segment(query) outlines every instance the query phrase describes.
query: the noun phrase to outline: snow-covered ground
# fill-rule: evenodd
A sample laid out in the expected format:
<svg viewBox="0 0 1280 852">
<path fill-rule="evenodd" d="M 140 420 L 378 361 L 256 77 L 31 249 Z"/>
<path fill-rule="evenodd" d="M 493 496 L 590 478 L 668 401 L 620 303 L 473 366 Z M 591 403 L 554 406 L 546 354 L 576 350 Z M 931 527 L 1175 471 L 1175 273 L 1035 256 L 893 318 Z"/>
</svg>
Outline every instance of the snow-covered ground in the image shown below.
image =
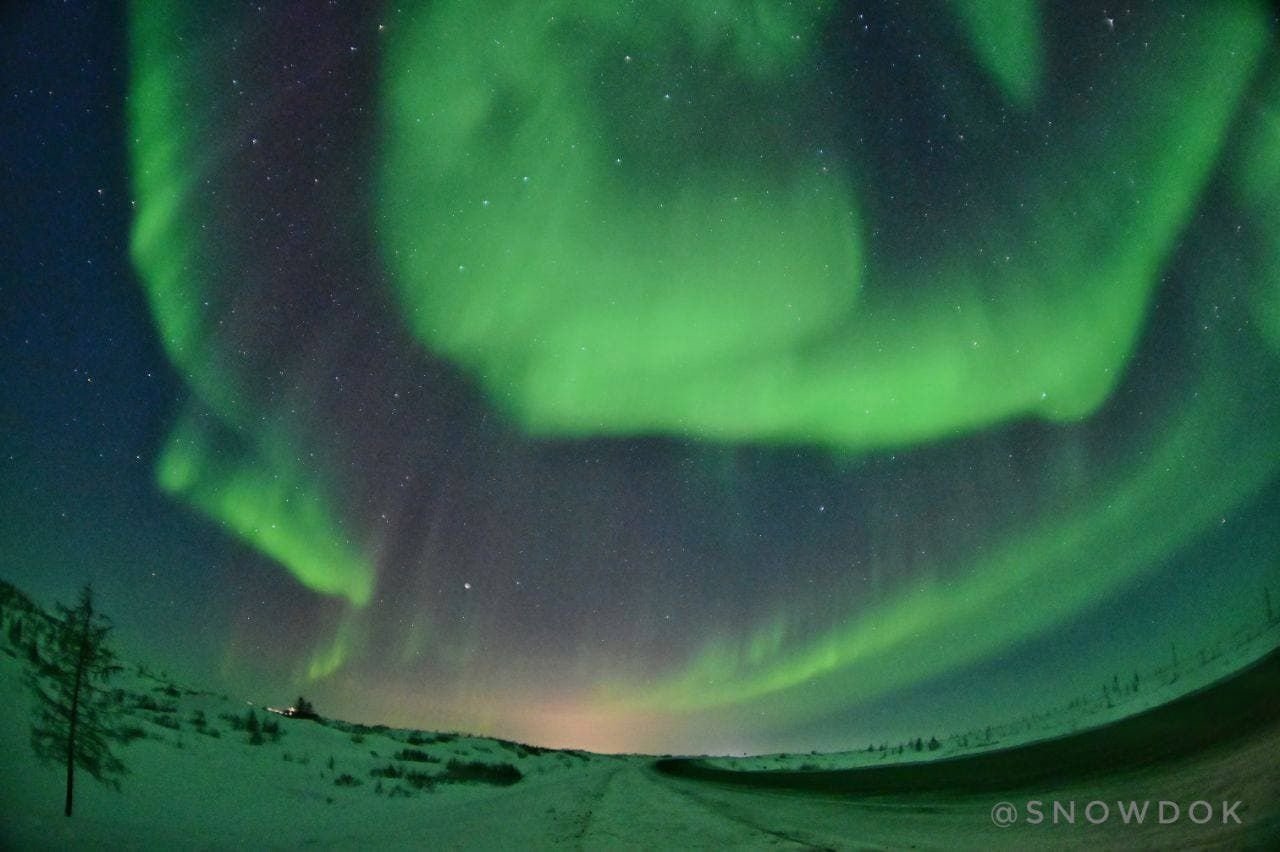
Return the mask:
<svg viewBox="0 0 1280 852">
<path fill-rule="evenodd" d="M 775 770 L 829 770 L 933 760 L 1006 748 L 1093 729 L 1161 705 L 1186 694 L 1200 690 L 1248 666 L 1280 646 L 1280 618 L 1237 628 L 1200 649 L 1166 661 L 1125 678 L 1118 677 L 1070 703 L 1016 719 L 996 719 L 991 726 L 956 732 L 938 739 L 936 749 L 930 749 L 926 741 L 918 752 L 913 743 L 891 743 L 883 752 L 877 747 L 830 753 L 794 753 L 706 758 L 708 765 L 746 771 Z"/>
<path fill-rule="evenodd" d="M 160 711 L 137 709 L 128 714 L 146 736 L 116 750 L 131 770 L 117 793 L 78 773 L 74 817 L 62 816 L 64 774 L 59 767 L 35 764 L 27 741 L 28 707 L 17 660 L 3 654 L 0 658 L 0 693 L 13 697 L 0 711 L 0 790 L 4 790 L 0 847 L 19 849 L 215 849 L 232 848 L 449 849 L 656 848 L 675 845 L 702 848 L 762 848 L 773 845 L 770 834 L 694 805 L 651 771 L 651 759 L 556 751 L 530 751 L 489 738 L 460 736 L 434 741 L 435 735 L 403 730 L 354 731 L 310 721 L 281 718 L 279 739 L 252 746 L 247 732 L 234 730 L 222 715 L 244 715 L 249 705 L 219 695 L 182 690 L 174 697 L 167 682 L 131 673 L 123 678 L 131 695 L 153 696 Z M 524 775 L 516 784 L 440 783 L 418 790 L 408 780 L 371 775 L 392 765 L 405 772 L 440 773 L 450 759 L 512 764 Z M 198 710 L 205 717 L 202 734 L 191 722 Z M 408 749 L 418 760 L 396 759 Z"/>
<path fill-rule="evenodd" d="M 22 680 L 23 655 L 0 635 L 0 848 L 39 849 L 407 848 L 411 849 L 690 848 L 1024 848 L 1034 845 L 1164 845 L 1181 842 L 1188 825 L 1155 827 L 1138 836 L 1112 824 L 1080 833 L 1019 826 L 1012 831 L 993 828 L 988 815 L 995 796 L 940 795 L 857 798 L 728 788 L 658 775 L 644 756 L 612 756 L 534 749 L 494 739 L 281 718 L 241 700 L 175 684 L 132 666 L 118 679 L 126 723 L 136 738 L 115 748 L 130 770 L 117 793 L 78 772 L 75 816 L 63 817 L 63 768 L 36 763 L 29 741 L 31 698 Z M 1045 798 L 1113 796 L 1242 797 L 1269 814 L 1280 780 L 1273 756 L 1280 740 L 1280 726 L 1273 725 L 1248 742 L 1151 773 L 1146 770 L 1044 790 Z M 1078 704 L 999 734 L 1000 745 L 1104 723 L 1214 680 L 1275 646 L 1275 624 L 1221 654 L 1190 657 L 1186 668 L 1110 702 L 1111 708 Z M 740 768 L 877 765 L 917 756 L 851 754 L 726 759 Z M 281 733 L 256 744 L 242 724 L 251 709 L 258 721 L 275 720 Z M 465 778 L 466 769 L 449 770 L 450 761 L 489 766 L 492 779 Z M 1196 843 L 1215 842 L 1234 827 L 1212 826 L 1189 836 Z M 964 735 L 957 735 L 924 759 L 956 754 Z"/>
<path fill-rule="evenodd" d="M 204 692 L 192 692 L 133 672 L 122 679 L 129 694 L 126 725 L 140 729 L 144 736 L 115 749 L 130 770 L 117 793 L 78 773 L 74 817 L 62 817 L 64 773 L 61 767 L 36 764 L 28 740 L 30 703 L 15 658 L 0 659 L 0 693 L 10 697 L 0 712 L 0 751 L 7 756 L 0 773 L 7 848 L 189 848 L 334 846 L 427 847 L 442 839 L 465 840 L 458 828 L 467 825 L 492 837 L 529 838 L 545 844 L 571 840 L 581 829 L 572 803 L 590 797 L 631 760 L 565 752 L 531 753 L 496 740 L 461 736 L 440 741 L 411 731 L 353 732 L 307 720 L 275 717 L 282 733 L 254 746 L 247 731 L 235 730 L 226 717 L 243 717 L 251 707 L 243 702 Z M 524 777 L 510 787 L 474 781 L 415 785 L 411 772 L 426 777 L 445 774 L 449 760 L 516 766 Z M 137 708 L 135 698 L 149 698 L 156 710 Z M 529 823 L 537 823 L 541 837 L 530 836 Z M 389 768 L 399 778 L 374 775 Z M 260 721 L 268 716 L 256 707 Z"/>
</svg>

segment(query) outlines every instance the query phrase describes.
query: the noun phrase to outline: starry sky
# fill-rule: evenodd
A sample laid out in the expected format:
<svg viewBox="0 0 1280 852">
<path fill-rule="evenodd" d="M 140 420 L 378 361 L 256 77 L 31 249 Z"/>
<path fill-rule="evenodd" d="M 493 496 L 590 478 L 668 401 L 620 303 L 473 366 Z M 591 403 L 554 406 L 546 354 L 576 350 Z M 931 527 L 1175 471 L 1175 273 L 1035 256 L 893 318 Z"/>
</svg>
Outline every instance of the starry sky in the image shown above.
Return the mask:
<svg viewBox="0 0 1280 852">
<path fill-rule="evenodd" d="M 611 751 L 706 752 L 837 749 L 994 723 L 1070 700 L 1097 683 L 1261 618 L 1264 589 L 1280 589 L 1280 67 L 1274 10 L 1245 2 L 1101 4 L 625 2 L 214 5 L 147 2 L 6 9 L 0 22 L 5 204 L 0 302 L 1 573 L 46 604 L 93 580 L 126 652 L 201 684 L 270 702 L 306 693 L 325 715 Z"/>
</svg>

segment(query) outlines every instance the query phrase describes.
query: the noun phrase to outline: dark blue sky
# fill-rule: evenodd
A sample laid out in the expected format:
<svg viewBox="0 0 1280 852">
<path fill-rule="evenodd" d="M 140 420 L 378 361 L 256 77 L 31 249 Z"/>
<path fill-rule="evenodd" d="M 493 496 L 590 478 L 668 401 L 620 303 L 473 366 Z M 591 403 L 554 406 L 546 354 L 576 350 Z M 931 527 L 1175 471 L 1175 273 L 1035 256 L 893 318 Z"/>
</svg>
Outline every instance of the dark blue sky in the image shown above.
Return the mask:
<svg viewBox="0 0 1280 852">
<path fill-rule="evenodd" d="M 1063 424 L 1026 416 L 970 433 L 858 455 L 790 441 L 722 441 L 689 434 L 529 436 L 466 370 L 425 347 L 399 312 L 376 221 L 381 21 L 392 38 L 413 21 L 332 4 L 304 15 L 173 8 L 194 42 L 170 56 L 191 113 L 173 129 L 180 174 L 208 190 L 180 197 L 170 248 L 209 261 L 175 284 L 178 297 L 206 300 L 198 365 L 219 365 L 241 419 L 225 417 L 198 378 L 175 366 L 159 344 L 159 313 L 130 257 L 130 230 L 139 209 L 130 176 L 130 73 L 124 8 L 109 4 L 15 5 L 0 13 L 0 164 L 6 201 L 0 234 L 0 573 L 46 605 L 93 581 L 127 656 L 147 659 L 193 681 L 271 702 L 305 689 L 336 714 L 359 720 L 471 729 L 552 743 L 663 748 L 835 748 L 911 734 L 941 733 L 1057 702 L 1163 656 L 1170 645 L 1198 646 L 1259 614 L 1260 589 L 1276 580 L 1280 486 L 1274 476 L 1226 501 L 1220 520 L 1161 545 L 1177 518 L 1138 519 L 1121 530 L 1130 551 L 1087 540 L 1078 564 L 1050 555 L 1108 500 L 1161 480 L 1142 466 L 1208 388 L 1233 405 L 1188 443 L 1181 483 L 1254 476 L 1211 437 L 1275 418 L 1274 354 L 1255 338 L 1249 306 L 1230 282 L 1266 274 L 1255 265 L 1269 234 L 1231 195 L 1237 149 L 1228 147 L 1163 269 L 1160 289 L 1114 396 L 1089 419 Z M 846 155 L 881 180 L 866 192 L 866 218 L 878 220 L 867 261 L 908 313 L 931 294 L 909 292 L 893 273 L 927 263 L 891 234 L 919 223 L 938 239 L 986 239 L 980 217 L 942 217 L 992 193 L 1027 145 L 1057 143 L 1043 121 L 1094 96 L 1075 78 L 1056 79 L 1038 112 L 1006 109 L 953 26 L 873 3 L 874 31 L 849 3 L 831 20 L 814 76 L 828 86 L 807 115 L 845 151 L 802 152 L 806 168 Z M 353 604 L 308 582 L 334 566 L 292 564 L 232 517 L 237 509 L 159 488 L 156 472 L 175 436 L 195 422 L 212 494 L 283 462 L 336 509 L 321 532 L 373 568 L 372 600 Z M 1053 69 L 1079 68 L 1082 81 L 1110 80 L 1139 59 L 1127 52 L 1163 23 L 1150 9 L 1110 31 L 1087 13 L 1051 15 Z M 1064 600 L 1036 630 L 1014 630 L 1018 606 L 999 610 L 968 632 L 985 650 L 957 655 L 946 600 L 1020 583 L 1022 565 L 994 558 L 1025 541 L 1027 607 Z M 851 650 L 844 666 L 760 697 L 732 700 L 735 678 L 786 677 L 818 648 L 876 622 L 904 633 L 880 655 Z M 696 706 L 704 687 L 720 709 L 664 714 L 644 705 L 650 684 Z M 1101 558 L 1127 579 L 1094 595 L 1085 580 Z M 966 141 L 948 135 L 953 97 L 971 119 Z M 674 68 L 694 89 L 720 77 L 691 66 Z M 898 686 L 859 692 L 858 672 Z M 1106 247 L 1109 222 L 1080 232 Z M 1124 129 L 1115 117 L 1098 121 L 1100 137 Z M 1247 108 L 1230 132 L 1248 133 Z M 327 647 L 333 667 L 315 675 Z"/>
</svg>

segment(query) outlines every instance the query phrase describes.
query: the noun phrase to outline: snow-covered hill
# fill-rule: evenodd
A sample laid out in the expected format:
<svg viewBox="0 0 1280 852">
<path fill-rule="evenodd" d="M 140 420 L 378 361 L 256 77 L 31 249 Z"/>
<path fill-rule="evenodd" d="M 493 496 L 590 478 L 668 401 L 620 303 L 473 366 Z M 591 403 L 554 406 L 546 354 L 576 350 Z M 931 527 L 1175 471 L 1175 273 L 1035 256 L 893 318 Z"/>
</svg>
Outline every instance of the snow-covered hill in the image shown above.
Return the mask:
<svg viewBox="0 0 1280 852">
<path fill-rule="evenodd" d="M 647 756 L 612 756 L 542 749 L 492 738 L 283 717 L 255 703 L 172 682 L 134 663 L 113 684 L 125 741 L 114 748 L 130 771 L 116 792 L 79 773 L 74 817 L 62 816 L 64 769 L 36 762 L 29 738 L 32 698 L 23 680 L 32 641 L 44 641 L 50 628 L 47 614 L 11 587 L 0 585 L 0 848 L 29 849 L 404 848 L 542 849 L 547 848 L 769 848 L 810 845 L 839 847 L 847 839 L 887 838 L 895 843 L 939 842 L 938 827 L 918 820 L 898 824 L 885 802 L 730 791 L 656 775 Z M 875 749 L 828 755 L 780 755 L 716 760 L 733 769 L 831 769 L 941 758 L 1011 743 L 1098 724 L 1131 713 L 1230 671 L 1275 647 L 1276 624 L 1267 624 L 1218 655 L 1206 654 L 1143 688 L 1108 697 L 1104 705 L 1079 704 L 1029 720 L 993 727 L 994 736 L 947 735 L 935 748 Z M 1273 732 L 1233 753 L 1216 756 L 1205 777 L 1266 785 L 1271 783 L 1254 751 L 1273 747 Z M 945 830 L 986 831 L 989 796 L 930 803 L 947 815 Z M 1188 785 L 1188 763 L 1163 783 Z M 1040 841 L 1042 836 L 1005 833 L 1000 842 Z"/>
<path fill-rule="evenodd" d="M 1179 697 L 1202 690 L 1255 663 L 1280 646 L 1280 617 L 1268 612 L 1268 617 L 1256 618 L 1206 642 L 1206 646 L 1182 657 L 1173 656 L 1123 678 L 1116 676 L 1111 682 L 1100 684 L 1098 690 L 1057 707 L 1013 719 L 993 719 L 992 724 L 976 729 L 945 733 L 929 741 L 872 744 L 862 749 L 828 753 L 794 753 L 715 757 L 704 760 L 710 766 L 744 771 L 845 769 L 930 761 L 1015 747 L 1098 728 L 1167 703 Z"/>
<path fill-rule="evenodd" d="M 31 643 L 48 635 L 48 616 L 8 585 L 2 591 L 3 632 L 0 641 L 0 751 L 0 791 L 4 848 L 123 848 L 294 847 L 313 844 L 351 846 L 375 840 L 378 846 L 426 847 L 435 838 L 453 837 L 461 812 L 472 822 L 483 813 L 511 836 L 529 837 L 527 819 L 573 838 L 573 802 L 626 764 L 645 765 L 646 760 L 540 749 L 491 738 L 363 726 L 338 721 L 286 718 L 248 702 L 173 683 L 135 664 L 112 682 L 124 741 L 114 748 L 129 770 L 117 793 L 79 772 L 74 817 L 62 816 L 64 768 L 37 763 L 28 739 L 33 698 L 22 679 Z M 546 802 L 538 813 L 530 815 L 526 801 Z"/>
</svg>

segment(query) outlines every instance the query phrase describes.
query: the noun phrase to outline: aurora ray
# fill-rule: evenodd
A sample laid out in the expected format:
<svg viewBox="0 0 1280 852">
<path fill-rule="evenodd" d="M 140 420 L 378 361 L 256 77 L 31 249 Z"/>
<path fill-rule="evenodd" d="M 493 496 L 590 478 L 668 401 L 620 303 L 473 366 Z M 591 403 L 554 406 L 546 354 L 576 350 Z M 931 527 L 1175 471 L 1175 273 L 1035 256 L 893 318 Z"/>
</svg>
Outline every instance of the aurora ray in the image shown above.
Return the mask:
<svg viewBox="0 0 1280 852">
<path fill-rule="evenodd" d="M 853 741 L 860 707 L 1059 637 L 1082 620 L 1129 617 L 1106 607 L 1138 587 L 1195 572 L 1194 557 L 1229 519 L 1263 517 L 1276 508 L 1280 331 L 1280 151 L 1274 27 L 1262 4 L 1223 2 L 1134 11 L 1108 25 L 1080 11 L 1032 2 L 998 18 L 984 2 L 949 3 L 946 14 L 825 4 L 576 2 L 472 4 L 455 1 L 385 8 L 375 19 L 344 10 L 307 11 L 315 42 L 299 43 L 284 13 L 135 2 L 130 21 L 129 153 L 136 206 L 131 249 L 160 343 L 187 391 L 155 462 L 155 484 L 308 590 L 281 603 L 297 630 L 278 666 L 361 715 L 606 748 L 694 749 L 710 729 L 729 724 L 751 748 L 777 745 L 807 720 L 848 710 Z M 1265 535 L 1244 522 L 1203 605 L 1231 609 L 1276 578 Z M 1022 660 L 1050 701 L 1071 682 L 1045 662 Z M 224 664 L 234 668 L 265 635 L 238 622 Z M 1175 637 L 1206 630 L 1152 610 L 1153 635 Z M 1104 671 L 1139 652 L 1122 650 L 1073 671 Z M 565 718 L 609 733 L 568 731 Z"/>
</svg>

